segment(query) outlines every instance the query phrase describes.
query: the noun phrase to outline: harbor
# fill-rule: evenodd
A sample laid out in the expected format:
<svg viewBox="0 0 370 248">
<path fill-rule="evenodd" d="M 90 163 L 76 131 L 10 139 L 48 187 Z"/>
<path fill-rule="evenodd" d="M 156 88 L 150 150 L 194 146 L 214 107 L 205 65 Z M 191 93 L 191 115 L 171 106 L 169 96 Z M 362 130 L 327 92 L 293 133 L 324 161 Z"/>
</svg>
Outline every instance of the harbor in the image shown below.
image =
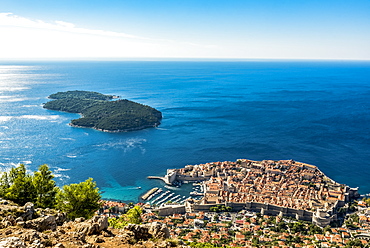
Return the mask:
<svg viewBox="0 0 370 248">
<path fill-rule="evenodd" d="M 145 203 L 151 205 L 151 206 L 162 207 L 166 204 L 170 203 L 173 204 L 180 204 L 178 205 L 184 204 L 185 200 L 191 199 L 198 200 L 202 198 L 204 194 L 203 189 L 200 183 L 187 184 L 186 190 L 180 190 L 180 188 L 166 185 L 163 186 L 163 188 L 157 187 L 151 189 L 146 192 L 141 198 Z"/>
</svg>

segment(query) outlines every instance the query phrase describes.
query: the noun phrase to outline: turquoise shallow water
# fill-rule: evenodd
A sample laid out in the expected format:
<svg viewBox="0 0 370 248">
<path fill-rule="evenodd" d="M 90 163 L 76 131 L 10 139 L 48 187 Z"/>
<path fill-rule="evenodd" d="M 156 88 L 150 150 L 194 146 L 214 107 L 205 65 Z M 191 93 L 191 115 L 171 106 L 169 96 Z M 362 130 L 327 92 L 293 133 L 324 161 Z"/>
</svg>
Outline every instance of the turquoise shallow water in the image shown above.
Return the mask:
<svg viewBox="0 0 370 248">
<path fill-rule="evenodd" d="M 370 63 L 366 62 L 268 61 L 222 62 L 125 62 L 0 62 L 0 169 L 5 170 L 17 163 L 25 163 L 30 171 L 35 170 L 39 164 L 47 163 L 55 173 L 59 185 L 81 181 L 91 177 L 95 179 L 105 198 L 136 202 L 140 195 L 152 187 L 163 186 L 161 182 L 145 179 L 150 175 L 163 175 L 167 168 L 178 168 L 190 164 L 246 158 L 257 160 L 268 159 L 292 159 L 317 165 L 325 173 L 337 181 L 354 187 L 359 186 L 362 193 L 370 192 L 369 176 L 370 142 Z M 68 126 L 69 121 L 79 115 L 46 110 L 41 107 L 48 95 L 56 92 L 76 89 L 96 91 L 107 94 L 119 95 L 124 98 L 152 106 L 163 112 L 164 117 L 160 127 L 125 133 L 105 133 L 89 129 L 75 128 Z M 176 190 L 181 194 L 188 192 L 190 187 Z"/>
</svg>

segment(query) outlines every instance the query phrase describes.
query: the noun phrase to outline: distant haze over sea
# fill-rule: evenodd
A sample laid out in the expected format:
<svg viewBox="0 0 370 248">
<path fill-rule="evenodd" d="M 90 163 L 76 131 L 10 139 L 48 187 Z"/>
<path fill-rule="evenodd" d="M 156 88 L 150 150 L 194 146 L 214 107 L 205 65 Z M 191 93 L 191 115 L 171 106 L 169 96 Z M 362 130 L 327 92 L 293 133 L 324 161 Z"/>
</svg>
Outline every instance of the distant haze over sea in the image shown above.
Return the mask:
<svg viewBox="0 0 370 248">
<path fill-rule="evenodd" d="M 55 62 L 38 62 L 0 62 L 0 170 L 4 171 L 18 163 L 25 163 L 30 171 L 37 170 L 38 165 L 45 163 L 53 170 L 59 185 L 82 181 L 90 177 L 94 178 L 103 192 L 103 197 L 126 201 L 137 201 L 139 195 L 151 188 L 163 184 L 159 181 L 151 181 L 145 178 L 150 175 L 163 175 L 167 168 L 179 168 L 186 165 L 245 158 L 254 160 L 273 159 L 291 159 L 315 165 L 335 181 L 359 188 L 361 193 L 370 193 L 370 62 L 348 61 L 206 61 L 199 62 L 187 61 L 165 61 Z M 160 127 L 125 133 L 103 133 L 95 130 L 69 127 L 68 123 L 80 115 L 47 110 L 42 108 L 49 94 L 69 90 L 85 90 L 114 95 L 151 106 L 161 111 L 164 116 Z"/>
</svg>

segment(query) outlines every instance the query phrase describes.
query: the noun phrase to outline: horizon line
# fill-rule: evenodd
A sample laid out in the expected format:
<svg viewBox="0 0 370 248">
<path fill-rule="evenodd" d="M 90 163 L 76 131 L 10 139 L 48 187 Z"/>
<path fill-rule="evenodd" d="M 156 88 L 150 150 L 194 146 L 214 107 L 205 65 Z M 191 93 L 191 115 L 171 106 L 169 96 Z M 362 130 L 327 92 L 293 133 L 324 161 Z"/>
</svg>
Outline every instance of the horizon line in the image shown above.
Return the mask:
<svg viewBox="0 0 370 248">
<path fill-rule="evenodd" d="M 0 62 L 21 61 L 68 61 L 108 61 L 143 61 L 177 61 L 187 61 L 191 62 L 214 61 L 236 61 L 244 62 L 253 61 L 338 61 L 336 62 L 345 61 L 359 61 L 363 62 L 370 61 L 370 59 L 348 58 L 213 58 L 193 57 L 189 58 L 179 57 L 116 57 L 118 58 L 112 57 L 74 57 L 66 58 L 56 57 L 54 58 L 0 58 Z"/>
</svg>

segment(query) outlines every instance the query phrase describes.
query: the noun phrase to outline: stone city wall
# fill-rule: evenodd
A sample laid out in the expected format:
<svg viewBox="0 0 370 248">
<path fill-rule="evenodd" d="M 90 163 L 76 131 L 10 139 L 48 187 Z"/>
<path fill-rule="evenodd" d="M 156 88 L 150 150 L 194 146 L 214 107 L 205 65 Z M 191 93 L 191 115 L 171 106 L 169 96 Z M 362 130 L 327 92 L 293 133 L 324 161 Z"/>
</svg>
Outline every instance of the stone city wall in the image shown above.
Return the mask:
<svg viewBox="0 0 370 248">
<path fill-rule="evenodd" d="M 168 206 L 156 209 L 157 211 L 158 209 L 158 215 L 161 216 L 166 216 L 176 214 L 184 214 L 186 213 L 184 204 L 179 206 Z"/>
<path fill-rule="evenodd" d="M 209 177 L 195 177 L 180 175 L 176 175 L 176 180 L 181 181 L 204 181 L 210 179 L 210 175 Z"/>
<path fill-rule="evenodd" d="M 289 208 L 281 207 L 274 205 L 260 203 L 252 202 L 246 203 L 227 203 L 224 205 L 232 207 L 232 211 L 239 211 L 245 209 L 251 211 L 268 215 L 279 215 L 281 212 L 284 216 L 296 218 L 298 217 L 301 220 L 312 221 L 313 212 L 308 211 Z M 203 211 L 209 211 L 210 207 L 214 207 L 221 204 L 194 204 L 192 209 L 196 212 Z"/>
</svg>

